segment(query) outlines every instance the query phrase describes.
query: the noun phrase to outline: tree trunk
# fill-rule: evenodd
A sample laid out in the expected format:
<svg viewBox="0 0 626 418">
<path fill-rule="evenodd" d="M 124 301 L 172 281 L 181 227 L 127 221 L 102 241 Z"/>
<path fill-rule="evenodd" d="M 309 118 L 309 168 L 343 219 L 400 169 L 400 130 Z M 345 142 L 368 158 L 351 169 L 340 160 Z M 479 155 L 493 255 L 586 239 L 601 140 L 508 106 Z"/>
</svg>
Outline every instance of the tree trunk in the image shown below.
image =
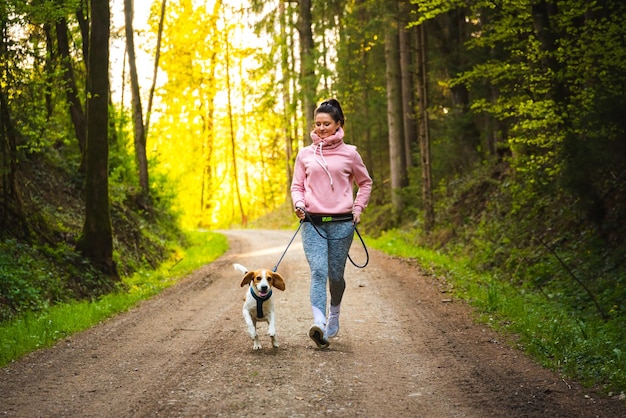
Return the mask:
<svg viewBox="0 0 626 418">
<path fill-rule="evenodd" d="M 45 84 L 44 91 L 46 114 L 47 119 L 49 120 L 53 113 L 52 94 L 54 83 L 54 78 L 55 58 L 56 56 L 54 48 L 54 43 L 52 31 L 50 22 L 43 25 L 43 30 L 45 35 L 47 52 L 45 59 L 44 70 Z"/>
<path fill-rule="evenodd" d="M 448 117 L 449 123 L 456 127 L 452 132 L 460 158 L 459 162 L 460 166 L 469 167 L 473 166 L 478 158 L 482 158 L 481 151 L 489 148 L 481 143 L 481 134 L 473 114 L 470 108 L 470 98 L 467 86 L 463 83 L 456 83 L 450 87 L 450 96 L 452 100 L 452 104 Z M 438 17 L 440 24 L 436 26 L 441 28 L 437 33 L 441 47 L 440 53 L 444 60 L 446 71 L 451 79 L 470 69 L 466 44 L 471 37 L 466 20 L 469 11 L 465 8 L 456 8 Z"/>
<path fill-rule="evenodd" d="M 215 139 L 215 105 L 214 101 L 216 89 L 216 76 L 215 78 L 217 63 L 216 52 L 219 48 L 221 39 L 218 35 L 217 19 L 221 9 L 221 0 L 215 2 L 212 15 L 210 31 L 213 35 L 211 40 L 212 44 L 210 49 L 211 51 L 208 61 L 208 66 L 205 72 L 206 83 L 209 85 L 204 89 L 208 94 L 201 106 L 206 106 L 206 110 L 203 114 L 203 135 L 205 139 L 202 146 L 204 167 L 203 172 L 201 188 L 200 207 L 200 219 L 205 219 L 205 213 L 210 213 L 214 205 L 212 198 L 214 192 L 215 182 L 215 177 L 213 163 L 213 159 Z M 163 24 L 163 10 L 162 11 L 160 26 Z M 163 9 L 165 8 L 165 0 L 163 0 Z"/>
<path fill-rule="evenodd" d="M 416 119 L 414 101 L 415 97 L 414 82 L 414 70 L 412 66 L 412 56 L 411 33 L 417 30 L 417 27 L 409 29 L 406 26 L 411 15 L 412 7 L 410 3 L 406 1 L 401 1 L 400 5 L 401 9 L 400 17 L 399 40 L 401 78 L 403 131 L 404 135 L 404 151 L 407 169 L 413 166 L 413 153 L 414 149 L 418 144 Z"/>
<path fill-rule="evenodd" d="M 556 57 L 555 51 L 558 49 L 557 38 L 552 28 L 551 15 L 556 15 L 556 5 L 543 0 L 533 3 L 532 8 L 533 22 L 535 34 L 543 50 L 541 62 L 546 72 L 550 71 L 553 75 L 554 82 L 549 95 L 557 103 L 561 103 L 565 102 L 568 96 L 564 83 L 560 79 L 561 65 Z"/>
<path fill-rule="evenodd" d="M 81 34 L 82 42 L 83 62 L 88 66 L 89 48 L 89 22 L 87 16 L 89 15 L 88 10 L 88 0 L 80 0 L 79 6 L 76 11 L 76 15 L 80 30 Z"/>
<path fill-rule="evenodd" d="M 150 124 L 150 120 L 153 103 L 154 92 L 156 86 L 160 56 L 163 30 L 165 17 L 166 5 L 167 0 L 162 0 L 160 17 L 159 21 L 156 47 L 152 82 L 149 93 L 147 112 L 146 111 L 145 134 L 146 142 L 147 142 Z"/>
<path fill-rule="evenodd" d="M 402 99 L 400 72 L 400 67 L 398 23 L 394 15 L 389 18 L 386 26 L 385 37 L 386 78 L 387 92 L 387 103 L 388 135 L 390 156 L 391 198 L 393 211 L 395 216 L 400 216 L 403 209 L 403 200 L 400 191 L 406 186 L 407 174 L 404 146 Z"/>
<path fill-rule="evenodd" d="M 210 212 L 213 206 L 213 202 L 210 196 L 213 194 L 214 182 L 213 170 L 214 132 L 214 105 L 212 100 L 208 100 L 206 104 L 208 108 L 204 117 L 203 124 L 203 132 L 205 140 L 204 140 L 202 149 L 204 166 L 201 186 L 200 207 L 200 219 L 205 219 L 205 213 Z"/>
<path fill-rule="evenodd" d="M 292 117 L 293 112 L 291 110 L 293 107 L 289 94 L 290 90 L 290 80 L 292 72 L 290 66 L 290 39 L 294 39 L 287 33 L 287 14 L 285 8 L 285 2 L 279 2 L 279 9 L 280 34 L 281 44 L 282 95 L 283 107 L 283 132 L 285 151 L 285 159 L 286 179 L 292 179 L 293 173 L 294 154 L 293 143 L 295 137 L 292 131 L 293 124 Z M 285 182 L 285 194 L 290 200 L 290 181 Z"/>
<path fill-rule="evenodd" d="M 418 27 L 417 38 L 417 44 L 418 48 L 416 56 L 417 60 L 418 75 L 417 79 L 419 107 L 419 139 L 421 159 L 422 187 L 422 194 L 424 210 L 424 230 L 428 232 L 431 231 L 434 225 L 434 207 L 432 194 L 431 162 L 428 111 L 428 82 L 426 44 L 426 34 L 423 23 Z"/>
<path fill-rule="evenodd" d="M 314 119 L 313 115 L 316 105 L 315 101 L 317 86 L 315 74 L 315 54 L 312 30 L 311 0 L 299 0 L 299 7 L 300 11 L 297 24 L 300 40 L 300 75 L 301 79 L 300 84 L 301 92 L 302 108 L 304 120 L 303 137 L 305 146 L 309 144 L 309 133 L 312 128 Z"/>
<path fill-rule="evenodd" d="M 113 259 L 113 243 L 108 186 L 108 132 L 109 56 L 110 12 L 108 0 L 91 0 L 92 20 L 90 39 L 87 84 L 88 89 L 87 112 L 86 180 L 85 191 L 85 221 L 82 234 L 77 244 L 79 251 L 90 260 L 95 267 L 114 280 L 119 280 L 116 265 Z"/>
<path fill-rule="evenodd" d="M 146 140 L 143 121 L 143 113 L 137 71 L 134 43 L 133 16 L 133 0 L 124 0 L 125 29 L 130 78 L 130 82 L 132 99 L 132 109 L 134 129 L 134 139 L 135 149 L 139 178 L 139 183 L 141 190 L 140 205 L 145 209 L 150 208 L 150 197 L 148 169 L 146 147 Z"/>
<path fill-rule="evenodd" d="M 2 231 L 7 231 L 10 227 L 15 226 L 15 219 L 19 222 L 18 229 L 20 227 L 25 238 L 31 237 L 30 230 L 25 213 L 22 199 L 17 180 L 17 143 L 18 133 L 13 123 L 9 106 L 8 95 L 5 89 L 7 83 L 0 83 L 0 187 L 2 203 L 0 210 L 0 224 Z M 7 36 L 6 19 L 1 19 L 0 24 L 0 62 L 7 63 Z M 9 70 L 10 66 L 6 65 L 0 65 L 0 80 L 10 80 Z"/>
<path fill-rule="evenodd" d="M 6 231 L 15 224 L 14 219 L 18 220 L 21 231 L 26 238 L 30 237 L 30 229 L 27 221 L 21 196 L 17 182 L 17 135 L 11 119 L 8 101 L 2 85 L 0 85 L 0 166 L 1 180 L 0 189 L 2 192 L 2 206 L 0 209 L 0 223 L 2 231 Z M 4 39 L 0 35 L 0 57 L 5 55 Z M 5 74 L 0 74 L 2 79 L 6 79 Z"/>
<path fill-rule="evenodd" d="M 231 144 L 231 152 L 233 168 L 233 179 L 237 202 L 240 213 L 242 226 L 247 226 L 247 217 L 244 210 L 239 185 L 239 179 L 236 155 L 237 156 L 235 136 L 235 130 L 233 118 L 231 91 L 230 68 L 229 34 L 227 30 L 225 36 L 225 60 L 227 99 L 227 103 Z"/>
<path fill-rule="evenodd" d="M 56 23 L 57 44 L 63 72 L 64 88 L 69 105 L 70 114 L 78 144 L 83 160 L 81 166 L 84 170 L 84 159 L 86 143 L 86 124 L 85 117 L 79 96 L 69 48 L 67 22 L 65 18 L 61 18 Z"/>
</svg>

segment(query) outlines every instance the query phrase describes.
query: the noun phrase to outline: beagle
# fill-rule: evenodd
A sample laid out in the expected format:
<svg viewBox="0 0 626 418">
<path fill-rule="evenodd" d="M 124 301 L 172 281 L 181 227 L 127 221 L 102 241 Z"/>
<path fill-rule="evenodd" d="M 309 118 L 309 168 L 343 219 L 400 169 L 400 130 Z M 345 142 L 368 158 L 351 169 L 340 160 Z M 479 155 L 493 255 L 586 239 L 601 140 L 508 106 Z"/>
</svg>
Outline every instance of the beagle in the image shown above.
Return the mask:
<svg viewBox="0 0 626 418">
<path fill-rule="evenodd" d="M 261 269 L 250 271 L 245 267 L 235 262 L 234 268 L 240 271 L 244 274 L 241 284 L 242 287 L 249 284 L 249 289 L 246 293 L 242 310 L 243 316 L 247 326 L 250 337 L 253 341 L 253 349 L 258 350 L 262 348 L 256 331 L 256 325 L 258 321 L 263 321 L 268 323 L 268 334 L 271 338 L 273 348 L 279 348 L 276 338 L 276 333 L 275 322 L 276 318 L 274 305 L 272 297 L 272 287 L 284 291 L 285 289 L 285 282 L 283 278 L 280 274 L 265 269 Z"/>
</svg>

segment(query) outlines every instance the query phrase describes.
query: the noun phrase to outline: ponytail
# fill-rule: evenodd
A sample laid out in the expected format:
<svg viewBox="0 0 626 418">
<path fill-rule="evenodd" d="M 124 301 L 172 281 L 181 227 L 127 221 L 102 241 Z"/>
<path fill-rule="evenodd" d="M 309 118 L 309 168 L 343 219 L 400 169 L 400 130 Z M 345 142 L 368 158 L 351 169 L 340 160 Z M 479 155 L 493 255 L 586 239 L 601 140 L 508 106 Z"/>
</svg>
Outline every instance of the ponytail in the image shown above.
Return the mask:
<svg viewBox="0 0 626 418">
<path fill-rule="evenodd" d="M 336 99 L 328 99 L 321 103 L 315 111 L 315 116 L 319 113 L 324 113 L 328 114 L 332 117 L 334 121 L 338 123 L 343 127 L 345 122 L 345 118 L 340 104 Z"/>
</svg>

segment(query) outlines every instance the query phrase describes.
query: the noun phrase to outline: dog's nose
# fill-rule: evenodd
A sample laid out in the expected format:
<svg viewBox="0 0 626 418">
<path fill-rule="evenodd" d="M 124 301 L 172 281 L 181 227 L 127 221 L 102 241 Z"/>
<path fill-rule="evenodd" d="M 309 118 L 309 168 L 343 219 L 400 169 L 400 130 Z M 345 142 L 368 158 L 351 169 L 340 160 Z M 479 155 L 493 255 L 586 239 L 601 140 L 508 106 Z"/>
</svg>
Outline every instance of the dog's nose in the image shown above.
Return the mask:
<svg viewBox="0 0 626 418">
<path fill-rule="evenodd" d="M 262 287 L 261 285 L 261 291 L 265 292 L 266 291 L 268 290 L 268 286 L 267 285 L 263 285 Z"/>
</svg>

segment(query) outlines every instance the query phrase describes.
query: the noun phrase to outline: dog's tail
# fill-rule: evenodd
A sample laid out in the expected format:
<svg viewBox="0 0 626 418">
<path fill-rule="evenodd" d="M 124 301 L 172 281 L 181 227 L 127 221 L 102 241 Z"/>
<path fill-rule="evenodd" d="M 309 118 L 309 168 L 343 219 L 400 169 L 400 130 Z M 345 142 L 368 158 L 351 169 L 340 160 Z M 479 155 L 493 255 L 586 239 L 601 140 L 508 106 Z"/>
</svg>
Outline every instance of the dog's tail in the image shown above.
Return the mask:
<svg viewBox="0 0 626 418">
<path fill-rule="evenodd" d="M 233 267 L 238 270 L 244 274 L 246 274 L 248 271 L 248 269 L 242 265 L 234 262 Z"/>
</svg>

